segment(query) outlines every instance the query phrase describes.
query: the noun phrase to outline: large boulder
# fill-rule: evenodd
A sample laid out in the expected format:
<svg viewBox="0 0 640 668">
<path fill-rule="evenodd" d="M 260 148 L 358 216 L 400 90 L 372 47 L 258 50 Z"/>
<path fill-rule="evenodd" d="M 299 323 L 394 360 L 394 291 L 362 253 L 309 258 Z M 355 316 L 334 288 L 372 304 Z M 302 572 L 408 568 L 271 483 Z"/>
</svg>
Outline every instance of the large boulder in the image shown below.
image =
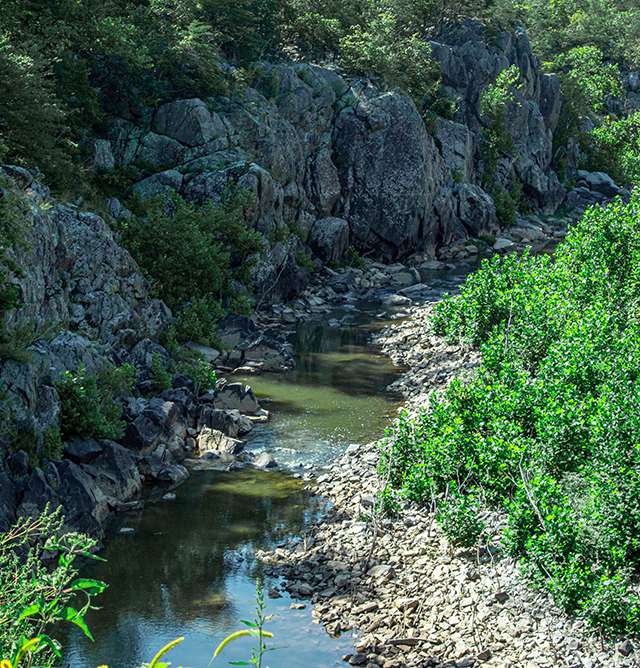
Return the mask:
<svg viewBox="0 0 640 668">
<path fill-rule="evenodd" d="M 16 511 L 17 517 L 34 517 L 41 514 L 48 504 L 51 513 L 59 507 L 60 503 L 58 496 L 50 486 L 43 472 L 40 468 L 35 468 L 28 481 L 20 503 Z"/>
<path fill-rule="evenodd" d="M 102 453 L 92 462 L 91 467 L 98 485 L 104 494 L 122 501 L 127 501 L 139 493 L 142 485 L 138 469 L 130 451 L 118 444 L 111 441 L 101 441 Z"/>
<path fill-rule="evenodd" d="M 323 260 L 328 262 L 334 260 L 336 261 L 341 259 L 349 246 L 349 224 L 342 218 L 329 217 L 320 220 L 316 220 L 312 228 L 309 244 L 316 254 Z"/>
<path fill-rule="evenodd" d="M 237 439 L 231 438 L 219 431 L 207 427 L 203 427 L 198 437 L 197 442 L 198 448 L 201 454 L 211 451 L 233 455 L 239 454 L 244 447 L 243 441 Z"/>
<path fill-rule="evenodd" d="M 432 214 L 433 202 L 445 178 L 444 166 L 433 139 L 428 135 L 423 121 L 410 97 L 396 89 L 383 95 L 370 86 L 359 91 L 353 105 L 343 108 L 336 120 L 333 151 L 341 183 L 341 201 L 335 212 L 348 221 L 353 245 L 364 251 L 376 250 L 390 259 L 421 247 L 430 236 L 438 237 L 438 222 Z"/>
<path fill-rule="evenodd" d="M 218 114 L 209 110 L 206 103 L 196 97 L 192 99 L 180 100 L 163 105 L 156 111 L 153 122 L 153 130 L 161 135 L 165 135 L 185 145 L 193 147 L 200 145 L 227 135 L 227 130 Z"/>
<path fill-rule="evenodd" d="M 550 131 L 555 132 L 560 116 L 562 108 L 562 100 L 558 78 L 556 74 L 544 74 L 541 76 L 540 89 L 540 98 L 539 107 L 546 126 Z"/>
<path fill-rule="evenodd" d="M 242 383 L 231 383 L 224 384 L 215 391 L 214 403 L 214 407 L 218 409 L 229 410 L 237 410 L 242 413 L 255 414 L 260 410 L 260 405 L 254 393 L 248 385 L 244 386 Z"/>
<path fill-rule="evenodd" d="M 75 530 L 95 535 L 101 531 L 101 523 L 107 516 L 109 512 L 108 500 L 97 483 L 78 465 L 68 460 L 64 460 L 56 465 L 60 478 L 60 487 L 58 493 L 62 501 L 65 525 Z"/>
<path fill-rule="evenodd" d="M 477 236 L 480 234 L 494 234 L 499 228 L 496 210 L 494 203 L 491 197 L 478 186 L 464 183 L 457 186 L 455 192 L 459 203 L 458 208 L 458 217 L 473 236 Z"/>
</svg>

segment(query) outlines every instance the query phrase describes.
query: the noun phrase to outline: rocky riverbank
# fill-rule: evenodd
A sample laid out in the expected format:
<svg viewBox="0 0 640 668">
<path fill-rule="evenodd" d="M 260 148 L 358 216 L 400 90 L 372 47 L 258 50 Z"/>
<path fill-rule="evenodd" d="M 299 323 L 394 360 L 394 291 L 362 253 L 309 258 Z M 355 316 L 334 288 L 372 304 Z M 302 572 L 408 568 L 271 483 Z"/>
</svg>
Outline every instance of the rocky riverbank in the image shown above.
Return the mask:
<svg viewBox="0 0 640 668">
<path fill-rule="evenodd" d="M 296 541 L 280 547 L 271 553 L 258 553 L 267 575 L 285 578 L 282 585 L 273 584 L 269 595 L 279 597 L 278 586 L 284 586 L 295 598 L 312 600 L 315 618 L 333 635 L 355 628 L 361 631 L 352 654 L 342 657 L 349 665 L 389 668 L 431 666 L 516 666 L 526 668 L 554 666 L 586 667 L 640 665 L 636 639 L 599 637 L 588 629 L 582 619 L 563 615 L 546 591 L 533 589 L 525 583 L 519 564 L 504 553 L 502 538 L 507 518 L 497 513 L 485 513 L 482 518 L 488 529 L 488 539 L 483 547 L 472 552 L 453 548 L 430 512 L 407 503 L 397 519 L 378 517 L 376 495 L 386 484 L 379 471 L 380 457 L 385 445 L 384 439 L 378 443 L 349 446 L 342 458 L 320 473 L 310 488 L 333 503 L 324 516 Z M 387 354 L 410 369 L 392 387 L 405 393 L 408 410 L 416 410 L 430 392 L 462 374 L 472 372 L 479 362 L 479 354 L 447 343 L 431 334 L 428 321 L 434 305 L 427 303 L 410 307 L 410 318 L 390 325 L 376 338 Z"/>
</svg>

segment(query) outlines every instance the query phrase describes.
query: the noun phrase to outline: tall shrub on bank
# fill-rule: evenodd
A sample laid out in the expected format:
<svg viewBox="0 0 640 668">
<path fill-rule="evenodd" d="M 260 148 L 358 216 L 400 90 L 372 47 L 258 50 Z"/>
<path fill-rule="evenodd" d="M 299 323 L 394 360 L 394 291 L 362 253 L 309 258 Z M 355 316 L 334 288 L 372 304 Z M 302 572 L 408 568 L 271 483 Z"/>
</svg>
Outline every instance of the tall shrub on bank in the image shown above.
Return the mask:
<svg viewBox="0 0 640 668">
<path fill-rule="evenodd" d="M 209 346 L 215 342 L 215 323 L 223 314 L 223 306 L 234 312 L 247 315 L 252 311 L 248 293 L 241 288 L 251 285 L 250 273 L 256 259 L 249 256 L 263 249 L 265 242 L 263 235 L 247 227 L 241 210 L 248 204 L 247 196 L 239 190 L 231 188 L 217 205 L 211 201 L 200 207 L 187 202 L 175 192 L 144 200 L 138 207 L 138 215 L 120 224 L 119 230 L 125 247 L 151 279 L 156 293 L 178 316 L 178 340 L 193 340 Z"/>
<path fill-rule="evenodd" d="M 425 504 L 453 486 L 460 493 L 483 499 L 509 513 L 509 552 L 523 557 L 533 575 L 546 583 L 566 611 L 582 611 L 594 626 L 619 631 L 640 631 L 640 600 L 634 585 L 640 572 L 640 457 L 637 446 L 640 439 L 640 393 L 640 196 L 634 195 L 629 206 L 619 202 L 606 208 L 590 209 L 558 250 L 555 261 L 545 256 L 486 260 L 481 270 L 469 279 L 459 299 L 447 299 L 438 307 L 432 327 L 450 339 L 482 349 L 483 365 L 472 379 L 454 381 L 442 394 L 434 394 L 415 422 L 403 417 L 395 430 L 390 479 L 405 497 Z"/>
</svg>

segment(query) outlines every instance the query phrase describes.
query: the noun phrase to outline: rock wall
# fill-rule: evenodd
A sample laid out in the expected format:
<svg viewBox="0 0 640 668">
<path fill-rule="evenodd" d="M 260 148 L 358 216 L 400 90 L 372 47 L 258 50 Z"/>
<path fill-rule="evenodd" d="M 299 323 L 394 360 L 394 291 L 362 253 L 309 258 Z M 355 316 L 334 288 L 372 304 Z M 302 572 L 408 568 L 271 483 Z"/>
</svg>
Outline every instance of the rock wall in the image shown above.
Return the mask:
<svg viewBox="0 0 640 668">
<path fill-rule="evenodd" d="M 488 120 L 480 115 L 480 93 L 506 66 L 518 64 L 525 84 L 507 111 L 507 124 L 513 135 L 517 159 L 500 161 L 498 177 L 505 184 L 518 177 L 535 210 L 552 213 L 566 195 L 555 174 L 550 170 L 552 135 L 561 108 L 555 75 L 541 77 L 524 29 L 490 36 L 480 24 L 468 20 L 432 44 L 433 55 L 442 64 L 443 84 L 458 107 L 453 120 L 440 119 L 432 137 L 410 97 L 398 89 L 384 90 L 365 78 L 349 79 L 335 70 L 307 64 L 259 64 L 252 86 L 225 96 L 174 101 L 142 114 L 113 120 L 107 139 L 94 142 L 94 165 L 104 170 L 124 165 L 137 175 L 133 189 L 148 197 L 174 189 L 192 201 L 218 200 L 231 180 L 253 193 L 256 204 L 246 212 L 247 223 L 268 236 L 284 223 L 297 232 L 290 253 L 268 249 L 254 275 L 259 293 L 269 292 L 272 299 L 289 299 L 292 285 L 305 281 L 294 265 L 297 253 L 315 249 L 323 260 L 334 258 L 348 245 L 390 261 L 419 251 L 434 255 L 437 247 L 471 235 L 495 233 L 499 227 L 493 201 L 480 188 L 479 137 Z M 128 215 L 115 203 L 113 215 Z"/>
</svg>

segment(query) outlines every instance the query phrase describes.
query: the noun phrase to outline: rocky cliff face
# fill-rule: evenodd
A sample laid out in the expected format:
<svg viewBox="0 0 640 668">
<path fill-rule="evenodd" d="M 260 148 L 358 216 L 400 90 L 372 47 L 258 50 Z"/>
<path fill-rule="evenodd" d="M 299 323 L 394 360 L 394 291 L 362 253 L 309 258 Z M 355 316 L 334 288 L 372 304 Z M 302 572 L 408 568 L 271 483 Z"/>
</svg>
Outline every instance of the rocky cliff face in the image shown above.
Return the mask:
<svg viewBox="0 0 640 668">
<path fill-rule="evenodd" d="M 557 80 L 551 75 L 541 77 L 524 29 L 489 36 L 483 27 L 470 20 L 432 44 L 433 56 L 441 62 L 445 88 L 458 105 L 454 120 L 440 120 L 432 137 L 411 99 L 400 90 L 382 90 L 366 79 L 351 80 L 330 69 L 307 64 L 260 64 L 251 86 L 226 97 L 181 100 L 147 110 L 147 114 L 113 120 L 107 140 L 96 141 L 93 150 L 95 166 L 107 170 L 119 165 L 130 167 L 139 175 L 133 188 L 148 197 L 174 189 L 193 202 L 218 199 L 231 180 L 253 193 L 256 205 L 246 212 L 247 222 L 267 236 L 284 223 L 298 232 L 287 252 L 267 252 L 255 274 L 258 290 L 265 292 L 285 265 L 294 265 L 297 252 L 322 245 L 325 260 L 345 245 L 344 232 L 334 219 L 346 220 L 349 245 L 391 261 L 417 251 L 435 255 L 435 248 L 471 234 L 494 233 L 499 227 L 492 199 L 480 189 L 479 133 L 488 120 L 480 115 L 480 93 L 506 66 L 517 64 L 525 84 L 507 111 L 507 125 L 513 136 L 518 159 L 500 161 L 497 178 L 505 184 L 517 177 L 535 210 L 552 213 L 566 195 L 555 174 L 550 170 L 552 134 L 561 107 Z M 327 227 L 336 230 L 336 246 L 326 247 Z M 281 298 L 288 288 L 280 282 L 282 289 L 272 291 L 272 297 Z M 296 282 L 296 271 L 288 271 L 288 282 Z M 126 215 L 115 202 L 113 215 Z"/>
</svg>

